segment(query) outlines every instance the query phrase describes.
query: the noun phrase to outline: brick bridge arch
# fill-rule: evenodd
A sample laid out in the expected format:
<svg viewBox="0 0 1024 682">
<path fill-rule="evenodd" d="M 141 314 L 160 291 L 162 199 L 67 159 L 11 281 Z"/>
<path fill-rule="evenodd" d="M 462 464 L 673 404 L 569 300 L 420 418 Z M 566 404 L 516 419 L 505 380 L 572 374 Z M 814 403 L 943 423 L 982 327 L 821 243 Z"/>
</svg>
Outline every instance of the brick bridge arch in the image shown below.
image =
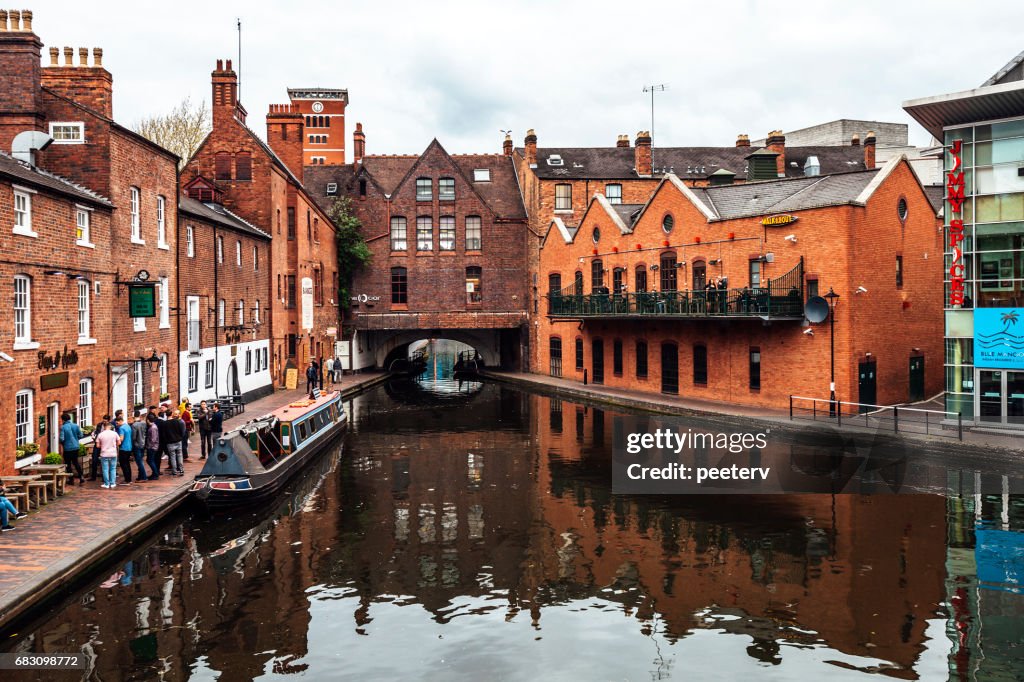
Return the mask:
<svg viewBox="0 0 1024 682">
<path fill-rule="evenodd" d="M 503 363 L 499 329 L 462 330 L 458 329 L 438 329 L 434 330 L 400 330 L 384 335 L 378 331 L 374 351 L 375 365 L 385 370 L 392 360 L 406 356 L 410 344 L 417 341 L 431 339 L 446 339 L 463 343 L 476 350 L 487 367 L 497 368 L 509 362 Z"/>
</svg>

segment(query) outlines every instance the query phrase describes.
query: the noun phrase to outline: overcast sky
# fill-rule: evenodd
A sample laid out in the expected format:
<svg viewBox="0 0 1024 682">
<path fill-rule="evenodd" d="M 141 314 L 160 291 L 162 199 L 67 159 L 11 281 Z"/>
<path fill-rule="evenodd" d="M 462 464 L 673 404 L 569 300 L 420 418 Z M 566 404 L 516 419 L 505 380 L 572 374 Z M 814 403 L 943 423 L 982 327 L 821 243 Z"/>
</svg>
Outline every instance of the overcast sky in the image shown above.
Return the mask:
<svg viewBox="0 0 1024 682">
<path fill-rule="evenodd" d="M 363 122 L 369 153 L 419 153 L 435 135 L 450 152 L 497 152 L 507 128 L 519 146 L 527 128 L 536 128 L 540 146 L 603 146 L 615 144 L 616 135 L 651 128 L 650 98 L 641 91 L 645 84 L 667 84 L 655 99 L 654 145 L 731 145 L 740 131 L 757 140 L 774 128 L 791 130 L 838 118 L 910 122 L 911 143 L 927 144 L 929 136 L 900 109 L 904 100 L 976 87 L 1024 48 L 1024 3 L 1017 0 L 803 2 L 727 0 L 704 2 L 563 2 L 558 0 L 333 2 L 314 0 L 182 3 L 54 1 L 34 4 L 34 28 L 46 46 L 103 47 L 105 64 L 115 78 L 115 118 L 128 126 L 143 116 L 165 112 L 186 96 L 210 101 L 209 75 L 217 58 L 237 58 L 236 17 L 242 20 L 242 100 L 249 112 L 249 124 L 262 135 L 267 104 L 287 102 L 286 87 L 341 87 L 349 90 L 346 133 L 350 159 L 353 122 Z"/>
</svg>

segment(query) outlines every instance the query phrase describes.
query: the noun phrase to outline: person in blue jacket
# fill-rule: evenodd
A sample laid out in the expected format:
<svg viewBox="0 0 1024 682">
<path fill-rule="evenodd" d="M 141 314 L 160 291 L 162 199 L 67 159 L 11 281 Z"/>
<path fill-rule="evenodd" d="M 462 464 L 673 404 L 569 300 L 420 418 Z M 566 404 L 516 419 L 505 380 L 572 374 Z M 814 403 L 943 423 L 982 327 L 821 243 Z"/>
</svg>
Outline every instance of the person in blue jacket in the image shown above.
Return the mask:
<svg viewBox="0 0 1024 682">
<path fill-rule="evenodd" d="M 80 441 L 85 436 L 80 426 L 72 421 L 69 413 L 63 413 L 62 418 L 62 424 L 59 435 L 64 461 L 68 474 L 72 474 L 72 482 L 76 476 L 80 485 L 84 485 L 84 478 L 80 460 Z"/>
</svg>

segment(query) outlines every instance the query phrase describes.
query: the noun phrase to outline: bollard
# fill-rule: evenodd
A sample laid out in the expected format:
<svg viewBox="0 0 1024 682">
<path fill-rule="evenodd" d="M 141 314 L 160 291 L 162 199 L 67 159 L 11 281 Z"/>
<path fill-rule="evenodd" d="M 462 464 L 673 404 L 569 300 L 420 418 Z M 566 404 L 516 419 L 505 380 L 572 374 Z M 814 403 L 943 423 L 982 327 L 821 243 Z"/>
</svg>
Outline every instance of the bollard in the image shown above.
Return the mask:
<svg viewBox="0 0 1024 682">
<path fill-rule="evenodd" d="M 587 385 L 588 383 L 588 370 L 584 367 L 583 374 L 583 385 Z"/>
</svg>

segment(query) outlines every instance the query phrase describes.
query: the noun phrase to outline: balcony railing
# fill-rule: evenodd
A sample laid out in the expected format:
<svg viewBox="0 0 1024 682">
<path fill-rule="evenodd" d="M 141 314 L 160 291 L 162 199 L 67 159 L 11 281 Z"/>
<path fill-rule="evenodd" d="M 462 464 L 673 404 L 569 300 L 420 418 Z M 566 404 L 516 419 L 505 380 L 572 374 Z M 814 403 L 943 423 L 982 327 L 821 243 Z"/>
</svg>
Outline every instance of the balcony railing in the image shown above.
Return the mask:
<svg viewBox="0 0 1024 682">
<path fill-rule="evenodd" d="M 801 320 L 804 315 L 804 292 L 801 262 L 789 272 L 768 282 L 766 286 L 725 289 L 708 289 L 693 291 L 632 292 L 616 293 L 605 291 L 583 295 L 575 293 L 574 285 L 548 295 L 550 316 L 575 318 L 590 317 L 658 317 L 681 318 L 745 318 Z"/>
</svg>

